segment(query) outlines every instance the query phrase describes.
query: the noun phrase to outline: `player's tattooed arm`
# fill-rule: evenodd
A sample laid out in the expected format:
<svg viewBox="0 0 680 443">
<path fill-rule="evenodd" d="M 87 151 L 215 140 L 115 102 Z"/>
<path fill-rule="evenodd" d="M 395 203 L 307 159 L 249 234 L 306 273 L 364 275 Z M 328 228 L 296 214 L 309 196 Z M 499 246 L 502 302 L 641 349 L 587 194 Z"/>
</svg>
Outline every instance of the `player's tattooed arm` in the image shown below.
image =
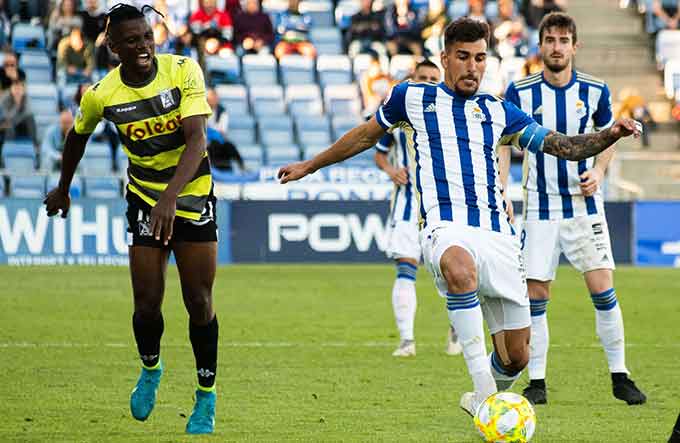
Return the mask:
<svg viewBox="0 0 680 443">
<path fill-rule="evenodd" d="M 614 125 L 609 128 L 599 132 L 572 136 L 568 136 L 552 131 L 546 136 L 543 142 L 543 152 L 554 155 L 561 158 L 574 161 L 581 160 L 591 157 L 605 150 L 616 142 L 618 139 L 632 135 L 638 137 L 641 131 L 641 127 L 638 122 L 631 119 L 621 119 L 616 121 Z"/>
</svg>

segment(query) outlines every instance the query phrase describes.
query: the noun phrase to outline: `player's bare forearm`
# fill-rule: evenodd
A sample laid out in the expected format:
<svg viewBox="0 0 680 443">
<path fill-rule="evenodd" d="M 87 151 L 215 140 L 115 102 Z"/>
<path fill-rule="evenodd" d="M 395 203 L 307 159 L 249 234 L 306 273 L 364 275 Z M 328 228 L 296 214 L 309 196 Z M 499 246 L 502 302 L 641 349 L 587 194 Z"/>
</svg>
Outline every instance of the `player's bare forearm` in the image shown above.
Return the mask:
<svg viewBox="0 0 680 443">
<path fill-rule="evenodd" d="M 186 118 L 182 120 L 183 129 L 185 136 L 185 141 L 186 147 L 180 158 L 173 177 L 169 182 L 165 191 L 168 195 L 176 198 L 189 181 L 193 178 L 201 163 L 207 149 L 206 130 L 207 120 L 205 116 L 200 115 Z"/>
<path fill-rule="evenodd" d="M 600 170 L 604 174 L 608 167 L 615 154 L 615 146 L 611 146 L 602 152 L 598 155 L 595 160 L 594 167 Z"/>
<path fill-rule="evenodd" d="M 347 132 L 328 149 L 320 153 L 310 160 L 309 166 L 312 173 L 324 167 L 340 162 L 372 147 L 376 144 L 385 131 L 381 127 L 375 120 L 375 116 L 370 120 L 360 125 Z"/>
<path fill-rule="evenodd" d="M 596 133 L 568 136 L 552 131 L 545 137 L 543 147 L 543 152 L 568 160 L 576 161 L 588 158 L 598 154 L 613 145 L 620 137 L 609 128 Z"/>
<path fill-rule="evenodd" d="M 376 150 L 374 158 L 376 165 L 380 169 L 389 175 L 392 169 L 393 169 L 389 162 L 387 154 Z"/>
<path fill-rule="evenodd" d="M 67 134 L 64 144 L 64 149 L 62 155 L 61 173 L 58 187 L 61 192 L 68 194 L 72 180 L 81 159 L 84 153 L 87 142 L 89 138 L 90 134 L 78 134 L 72 128 Z"/>
<path fill-rule="evenodd" d="M 511 160 L 511 147 L 507 145 L 499 145 L 497 149 L 498 164 L 499 172 L 499 177 L 501 185 L 505 191 L 507 188 L 507 183 L 508 179 Z"/>
</svg>

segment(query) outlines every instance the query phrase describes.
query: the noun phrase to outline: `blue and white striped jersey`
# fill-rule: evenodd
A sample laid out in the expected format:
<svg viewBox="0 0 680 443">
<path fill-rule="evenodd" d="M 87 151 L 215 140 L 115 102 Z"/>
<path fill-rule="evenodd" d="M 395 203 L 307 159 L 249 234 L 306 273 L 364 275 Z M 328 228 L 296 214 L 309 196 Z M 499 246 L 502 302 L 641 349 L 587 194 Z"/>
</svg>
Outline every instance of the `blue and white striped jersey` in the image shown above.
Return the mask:
<svg viewBox="0 0 680 443">
<path fill-rule="evenodd" d="M 540 124 L 547 128 L 570 136 L 598 131 L 613 125 L 610 93 L 606 83 L 581 72 L 573 71 L 571 82 L 563 87 L 554 87 L 546 81 L 542 72 L 510 84 L 506 92 L 505 100 L 513 103 L 532 116 Z M 594 158 L 578 161 L 569 161 L 541 152 L 534 153 L 526 152 L 524 160 L 523 185 L 525 189 L 524 206 L 525 219 L 536 220 L 556 220 L 599 213 L 603 211 L 602 195 L 599 189 L 593 197 L 584 197 L 579 187 L 580 174 L 593 167 Z"/>
<path fill-rule="evenodd" d="M 413 190 L 413 178 L 416 170 L 412 166 L 412 162 L 409 157 L 407 138 L 405 132 L 399 128 L 395 128 L 391 133 L 389 132 L 382 137 L 376 146 L 377 150 L 388 155 L 388 158 L 391 165 L 398 168 L 407 168 L 409 176 L 408 183 L 404 185 L 395 185 L 392 195 L 390 210 L 390 220 L 394 222 L 399 221 L 408 221 L 417 223 L 418 217 L 417 213 L 418 203 L 416 198 L 416 194 Z"/>
<path fill-rule="evenodd" d="M 504 210 L 504 202 L 501 193 L 495 148 L 500 141 L 533 150 L 541 149 L 546 132 L 526 114 L 514 105 L 489 94 L 480 93 L 470 97 L 460 96 L 443 83 L 435 84 L 406 82 L 395 86 L 376 114 L 377 121 L 386 131 L 399 126 L 411 141 L 415 163 L 415 187 L 419 197 L 419 216 L 426 224 L 434 224 L 440 221 L 453 221 L 492 231 L 515 234 Z"/>
</svg>

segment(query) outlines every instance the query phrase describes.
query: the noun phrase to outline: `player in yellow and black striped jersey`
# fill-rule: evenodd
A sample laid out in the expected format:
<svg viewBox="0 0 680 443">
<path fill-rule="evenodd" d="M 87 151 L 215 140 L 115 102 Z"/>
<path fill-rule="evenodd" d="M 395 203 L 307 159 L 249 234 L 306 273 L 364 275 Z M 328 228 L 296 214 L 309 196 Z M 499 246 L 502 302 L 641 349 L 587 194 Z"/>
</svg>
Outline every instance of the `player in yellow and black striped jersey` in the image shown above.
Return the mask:
<svg viewBox="0 0 680 443">
<path fill-rule="evenodd" d="M 166 54 L 155 55 L 152 29 L 143 15 L 148 6 L 141 8 L 119 3 L 108 12 L 107 44 L 122 62 L 85 93 L 74 126 L 66 137 L 59 186 L 47 194 L 45 202 L 48 215 L 60 214 L 66 218 L 70 204 L 69 190 L 72 179 L 91 133 L 103 117 L 115 124 L 129 161 L 126 198 L 128 202 L 128 230 L 132 236 L 129 250 L 134 302 L 133 329 L 142 363 L 142 372 L 130 400 L 131 414 L 140 421 L 146 420 L 155 405 L 156 394 L 163 370 L 160 357 L 160 342 L 164 326 L 161 308 L 164 293 L 165 273 L 170 252 L 174 253 L 182 285 L 182 293 L 189 315 L 190 339 L 196 360 L 198 383 L 195 406 L 186 428 L 187 433 L 211 433 L 214 429 L 215 400 L 215 378 L 217 363 L 218 323 L 212 307 L 212 292 L 217 260 L 217 226 L 215 222 L 215 201 L 206 146 L 206 126 L 211 110 L 207 102 L 203 74 L 197 63 L 189 58 Z"/>
</svg>

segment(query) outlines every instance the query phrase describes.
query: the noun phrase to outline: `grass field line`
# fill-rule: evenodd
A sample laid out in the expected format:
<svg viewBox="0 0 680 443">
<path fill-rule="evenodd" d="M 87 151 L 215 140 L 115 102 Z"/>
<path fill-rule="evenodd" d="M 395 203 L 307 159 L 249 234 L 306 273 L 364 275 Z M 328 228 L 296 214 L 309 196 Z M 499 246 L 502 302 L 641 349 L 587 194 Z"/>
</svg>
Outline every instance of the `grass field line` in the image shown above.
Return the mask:
<svg viewBox="0 0 680 443">
<path fill-rule="evenodd" d="M 219 348 L 390 348 L 395 346 L 395 342 L 264 342 L 260 341 L 250 342 L 227 342 L 219 342 Z M 135 343 L 86 343 L 64 342 L 0 342 L 0 348 L 103 348 L 133 348 Z M 657 343 L 646 344 L 642 343 L 626 343 L 627 348 L 641 347 L 659 349 L 675 349 L 680 348 L 680 343 L 661 344 Z M 579 349 L 601 348 L 601 344 L 596 342 L 589 344 L 569 344 L 565 343 L 551 344 L 550 348 Z M 181 348 L 190 346 L 189 342 L 184 343 L 162 343 L 163 348 Z M 441 343 L 418 343 L 418 347 L 443 347 Z"/>
</svg>

